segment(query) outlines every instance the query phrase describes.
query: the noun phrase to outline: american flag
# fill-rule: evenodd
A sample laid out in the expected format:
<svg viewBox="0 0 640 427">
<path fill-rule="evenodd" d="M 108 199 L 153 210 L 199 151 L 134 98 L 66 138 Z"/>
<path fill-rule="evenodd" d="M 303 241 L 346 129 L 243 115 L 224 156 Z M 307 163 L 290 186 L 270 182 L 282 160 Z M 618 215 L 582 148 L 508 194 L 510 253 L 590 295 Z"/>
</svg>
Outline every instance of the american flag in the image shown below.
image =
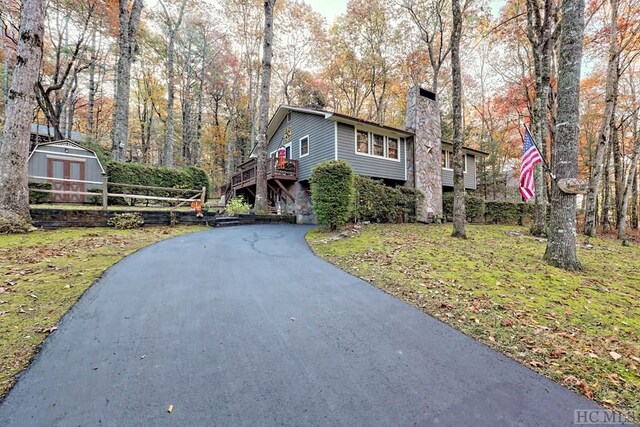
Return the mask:
<svg viewBox="0 0 640 427">
<path fill-rule="evenodd" d="M 519 181 L 520 185 L 519 191 L 526 202 L 535 196 L 535 190 L 534 171 L 535 167 L 538 163 L 542 162 L 542 158 L 527 127 L 525 127 L 525 133 L 523 147 L 523 154 L 522 163 Z"/>
</svg>

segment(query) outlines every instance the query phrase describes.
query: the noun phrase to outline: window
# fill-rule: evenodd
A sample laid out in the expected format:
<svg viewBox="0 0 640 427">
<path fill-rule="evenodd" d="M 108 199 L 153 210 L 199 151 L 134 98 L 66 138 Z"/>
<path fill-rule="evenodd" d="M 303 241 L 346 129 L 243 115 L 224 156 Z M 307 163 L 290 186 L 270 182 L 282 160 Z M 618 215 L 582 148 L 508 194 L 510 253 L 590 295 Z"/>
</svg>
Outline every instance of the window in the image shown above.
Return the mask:
<svg viewBox="0 0 640 427">
<path fill-rule="evenodd" d="M 373 134 L 373 155 L 378 156 L 384 156 L 385 149 L 384 148 L 384 136 L 375 134 Z"/>
<path fill-rule="evenodd" d="M 390 158 L 394 159 L 398 159 L 399 158 L 398 147 L 398 139 L 389 137 L 387 140 L 388 144 L 388 151 L 387 156 Z"/>
<path fill-rule="evenodd" d="M 308 155 L 309 153 L 309 137 L 308 135 L 300 139 L 300 157 L 304 157 Z"/>
<path fill-rule="evenodd" d="M 357 151 L 358 153 L 369 154 L 368 132 L 361 131 L 357 131 Z"/>
<path fill-rule="evenodd" d="M 291 143 L 289 143 L 283 146 L 285 148 L 286 152 L 286 159 L 291 159 Z M 274 158 L 278 157 L 278 151 L 280 148 L 279 146 L 274 152 L 273 150 L 270 154 L 270 157 Z"/>
<path fill-rule="evenodd" d="M 442 156 L 441 158 L 442 168 L 446 169 L 450 169 L 450 163 L 449 152 L 445 150 L 442 150 Z"/>
</svg>

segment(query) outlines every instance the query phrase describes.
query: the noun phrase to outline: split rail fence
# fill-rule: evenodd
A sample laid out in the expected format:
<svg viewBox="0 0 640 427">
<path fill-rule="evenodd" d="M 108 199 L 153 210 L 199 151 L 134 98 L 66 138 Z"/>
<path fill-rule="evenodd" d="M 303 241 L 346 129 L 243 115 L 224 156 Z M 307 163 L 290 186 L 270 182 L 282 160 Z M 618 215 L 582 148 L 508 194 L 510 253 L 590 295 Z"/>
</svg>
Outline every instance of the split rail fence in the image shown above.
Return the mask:
<svg viewBox="0 0 640 427">
<path fill-rule="evenodd" d="M 61 178 L 56 178 L 36 176 L 27 176 L 33 182 L 50 182 L 53 184 L 58 183 L 67 184 L 70 188 L 72 184 L 81 184 L 83 187 L 87 185 L 96 186 L 101 186 L 102 192 L 100 193 L 80 190 L 58 189 L 49 189 L 29 188 L 29 191 L 54 194 L 74 196 L 81 196 L 102 197 L 102 206 L 105 211 L 108 207 L 108 201 L 109 197 L 118 198 L 126 198 L 140 200 L 154 200 L 168 202 L 175 202 L 180 203 L 174 209 L 180 207 L 189 202 L 197 202 L 205 204 L 207 190 L 205 186 L 200 189 L 186 189 L 128 184 L 109 182 L 106 176 L 102 182 Z M 109 192 L 109 187 L 113 188 L 141 190 L 160 191 L 169 193 L 188 194 L 195 194 L 190 197 L 177 197 L 122 193 L 115 193 Z"/>
</svg>

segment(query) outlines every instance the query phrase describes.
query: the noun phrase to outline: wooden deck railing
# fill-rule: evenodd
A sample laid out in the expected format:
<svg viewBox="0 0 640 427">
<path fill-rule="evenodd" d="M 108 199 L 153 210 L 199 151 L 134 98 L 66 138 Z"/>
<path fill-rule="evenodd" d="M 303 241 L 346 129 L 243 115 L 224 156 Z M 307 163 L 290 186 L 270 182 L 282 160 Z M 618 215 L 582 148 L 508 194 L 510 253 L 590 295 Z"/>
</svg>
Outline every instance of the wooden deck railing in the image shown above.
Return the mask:
<svg viewBox="0 0 640 427">
<path fill-rule="evenodd" d="M 278 158 L 270 158 L 267 167 L 267 179 L 291 180 L 295 181 L 298 177 L 298 168 L 299 164 L 298 160 L 286 159 L 282 168 Z M 243 169 L 239 169 L 232 177 L 231 184 L 233 188 L 237 189 L 256 184 L 257 169 L 257 165 L 255 164 Z"/>
</svg>

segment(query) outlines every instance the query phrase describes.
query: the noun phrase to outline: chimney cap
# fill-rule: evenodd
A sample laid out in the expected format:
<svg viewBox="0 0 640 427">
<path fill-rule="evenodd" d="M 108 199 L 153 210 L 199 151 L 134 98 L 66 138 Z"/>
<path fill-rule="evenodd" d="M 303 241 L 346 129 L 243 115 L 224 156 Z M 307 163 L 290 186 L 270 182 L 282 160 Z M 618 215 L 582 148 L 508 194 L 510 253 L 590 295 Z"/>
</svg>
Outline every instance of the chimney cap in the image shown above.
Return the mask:
<svg viewBox="0 0 640 427">
<path fill-rule="evenodd" d="M 436 99 L 436 94 L 432 92 L 421 87 L 420 86 L 419 91 L 420 96 L 422 96 L 435 101 Z"/>
</svg>

